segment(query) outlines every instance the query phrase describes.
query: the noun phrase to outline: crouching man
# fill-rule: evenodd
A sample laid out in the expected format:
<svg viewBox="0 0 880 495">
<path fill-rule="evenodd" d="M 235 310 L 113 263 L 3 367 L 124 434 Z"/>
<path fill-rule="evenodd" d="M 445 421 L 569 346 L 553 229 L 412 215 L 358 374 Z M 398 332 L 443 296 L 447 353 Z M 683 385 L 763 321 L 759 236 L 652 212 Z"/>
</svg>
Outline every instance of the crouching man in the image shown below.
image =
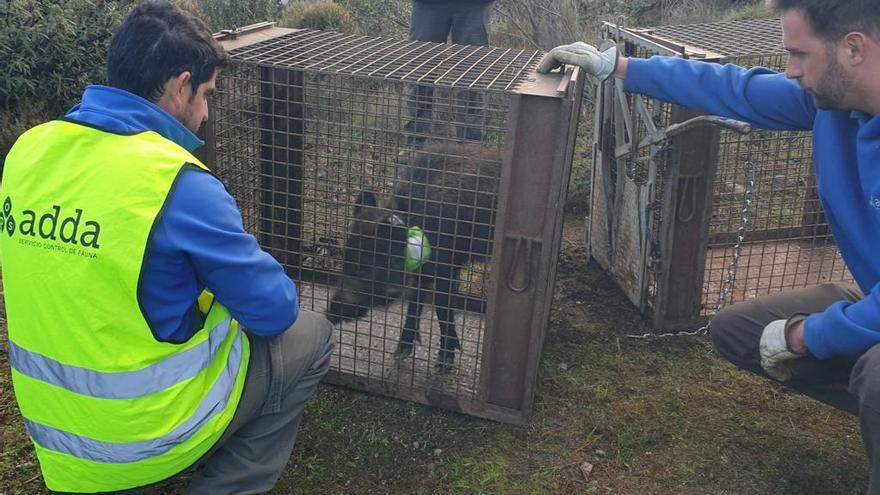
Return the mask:
<svg viewBox="0 0 880 495">
<path fill-rule="evenodd" d="M 67 492 L 97 492 L 125 490 L 156 483 L 199 465 L 190 484 L 191 494 L 261 493 L 273 488 L 291 453 L 304 407 L 327 370 L 334 345 L 331 325 L 321 315 L 299 310 L 295 284 L 245 230 L 235 203 L 220 181 L 190 153 L 203 143 L 193 134 L 208 117 L 207 101 L 227 56 L 201 21 L 166 1 L 147 1 L 136 6 L 112 38 L 107 64 L 109 86 L 88 86 L 80 103 L 64 117 L 29 130 L 16 142 L 6 159 L 0 194 L 3 228 L 0 245 L 14 392 L 49 489 Z"/>
<path fill-rule="evenodd" d="M 625 89 L 709 113 L 746 121 L 767 129 L 812 130 L 817 181 L 822 204 L 832 233 L 857 284 L 830 284 L 767 296 L 725 308 L 711 323 L 711 337 L 721 355 L 743 369 L 768 376 L 817 399 L 860 416 L 864 444 L 870 464 L 870 494 L 880 494 L 880 345 L 880 257 L 877 253 L 880 240 L 880 94 L 880 12 L 876 0 L 772 0 L 768 5 L 782 13 L 783 43 L 790 55 L 784 75 L 764 68 L 747 69 L 670 58 L 630 59 L 619 57 L 614 47 L 601 51 L 582 42 L 554 48 L 538 70 L 547 71 L 561 63 L 576 64 L 602 80 L 613 75 L 624 80 Z"/>
</svg>

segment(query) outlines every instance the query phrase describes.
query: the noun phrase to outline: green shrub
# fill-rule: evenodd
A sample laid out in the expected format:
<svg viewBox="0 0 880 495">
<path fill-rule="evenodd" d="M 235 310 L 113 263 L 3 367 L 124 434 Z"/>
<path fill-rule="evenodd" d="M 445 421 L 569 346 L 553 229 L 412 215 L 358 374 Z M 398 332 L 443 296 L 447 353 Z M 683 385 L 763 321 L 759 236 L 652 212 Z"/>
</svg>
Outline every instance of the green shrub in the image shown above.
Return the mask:
<svg viewBox="0 0 880 495">
<path fill-rule="evenodd" d="M 112 32 L 127 12 L 131 3 L 126 1 L 54 0 L 0 0 L 0 165 L 16 138 L 28 128 L 61 115 L 76 102 L 87 84 L 102 83 L 106 80 L 104 63 Z"/>
<path fill-rule="evenodd" d="M 211 29 L 216 32 L 235 27 L 241 27 L 259 22 L 275 20 L 281 10 L 281 4 L 279 0 L 196 0 L 198 8 L 204 15 L 204 19 Z"/>
<path fill-rule="evenodd" d="M 42 102 L 47 111 L 58 113 L 74 102 L 87 84 L 105 80 L 104 60 L 112 31 L 128 10 L 127 2 L 76 0 L 0 0 L 0 110 L 10 110 L 24 103 Z"/>
<path fill-rule="evenodd" d="M 279 25 L 283 27 L 307 29 L 329 30 L 347 33 L 353 33 L 357 28 L 357 23 L 351 11 L 342 5 L 328 1 L 313 2 L 309 1 L 298 1 L 290 4 L 280 18 Z"/>
<path fill-rule="evenodd" d="M 358 33 L 364 35 L 399 39 L 408 37 L 411 9 L 411 0 L 335 0 L 340 4 L 349 9 L 357 20 L 359 27 Z"/>
</svg>

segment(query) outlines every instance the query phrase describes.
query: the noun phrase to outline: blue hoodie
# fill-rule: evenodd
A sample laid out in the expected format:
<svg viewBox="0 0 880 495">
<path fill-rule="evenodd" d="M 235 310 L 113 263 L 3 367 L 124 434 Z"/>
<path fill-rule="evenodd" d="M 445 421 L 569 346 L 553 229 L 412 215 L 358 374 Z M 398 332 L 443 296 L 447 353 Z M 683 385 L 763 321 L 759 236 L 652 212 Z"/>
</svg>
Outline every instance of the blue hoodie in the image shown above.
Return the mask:
<svg viewBox="0 0 880 495">
<path fill-rule="evenodd" d="M 148 242 L 140 294 L 144 315 L 154 334 L 162 341 L 184 342 L 201 327 L 201 317 L 194 302 L 206 286 L 250 333 L 266 336 L 282 333 L 297 319 L 299 309 L 295 285 L 275 259 L 260 249 L 255 238 L 244 230 L 239 210 L 223 184 L 213 175 L 195 169 L 185 169 L 180 175 L 166 202 L 164 210 L 157 219 Z M 204 144 L 189 129 L 156 105 L 131 93 L 115 88 L 95 85 L 87 87 L 80 102 L 65 115 L 65 120 L 78 122 L 110 132 L 127 133 L 151 130 L 191 151 Z"/>
<path fill-rule="evenodd" d="M 640 93 L 704 112 L 746 121 L 763 128 L 778 130 L 812 130 L 815 170 L 821 203 L 831 230 L 847 265 L 866 296 L 856 303 L 838 301 L 824 311 L 810 315 L 805 321 L 805 341 L 810 352 L 820 359 L 859 355 L 880 341 L 880 253 L 880 183 L 880 117 L 858 112 L 818 110 L 811 94 L 783 74 L 760 68 L 747 70 L 733 65 L 721 65 L 664 57 L 646 59 L 630 59 L 624 86 L 627 91 Z"/>
</svg>

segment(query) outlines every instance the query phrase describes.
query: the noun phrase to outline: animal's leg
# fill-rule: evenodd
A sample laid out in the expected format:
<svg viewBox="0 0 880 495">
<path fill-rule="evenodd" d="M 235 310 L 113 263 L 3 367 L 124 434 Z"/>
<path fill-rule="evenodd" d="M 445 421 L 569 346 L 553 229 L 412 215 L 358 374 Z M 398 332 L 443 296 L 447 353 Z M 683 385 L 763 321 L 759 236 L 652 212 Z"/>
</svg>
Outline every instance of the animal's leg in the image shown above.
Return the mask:
<svg viewBox="0 0 880 495">
<path fill-rule="evenodd" d="M 438 277 L 435 283 L 436 290 L 434 298 L 434 304 L 440 327 L 441 337 L 436 368 L 439 373 L 448 373 L 452 369 L 455 359 L 455 350 L 461 348 L 458 336 L 455 327 L 455 314 L 451 307 L 452 295 L 457 286 L 458 269 L 453 269 L 448 278 Z"/>
<path fill-rule="evenodd" d="M 419 328 L 419 323 L 426 291 L 419 288 L 414 296 L 409 299 L 407 306 L 407 315 L 401 333 L 397 353 L 401 357 L 407 357 L 413 353 L 414 343 L 421 343 Z"/>
</svg>

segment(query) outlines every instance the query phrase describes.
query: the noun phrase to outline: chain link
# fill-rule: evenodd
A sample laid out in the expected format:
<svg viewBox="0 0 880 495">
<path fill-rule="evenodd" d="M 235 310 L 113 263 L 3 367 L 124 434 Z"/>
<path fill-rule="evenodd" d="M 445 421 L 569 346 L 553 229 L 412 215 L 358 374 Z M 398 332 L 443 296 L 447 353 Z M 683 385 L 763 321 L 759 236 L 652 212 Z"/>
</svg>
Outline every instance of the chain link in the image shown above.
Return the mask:
<svg viewBox="0 0 880 495">
<path fill-rule="evenodd" d="M 725 306 L 733 291 L 735 285 L 737 268 L 746 234 L 753 197 L 754 184 L 755 180 L 753 162 L 745 161 L 744 166 L 746 174 L 746 183 L 739 227 L 737 233 L 737 238 L 733 248 L 732 259 L 727 269 L 727 277 L 723 284 L 714 310 L 713 317 Z M 663 338 L 689 336 L 708 335 L 712 320 L 711 318 L 704 326 L 692 331 L 687 331 L 660 333 L 647 333 L 639 335 L 625 335 L 629 338 L 644 340 L 654 340 Z"/>
</svg>

